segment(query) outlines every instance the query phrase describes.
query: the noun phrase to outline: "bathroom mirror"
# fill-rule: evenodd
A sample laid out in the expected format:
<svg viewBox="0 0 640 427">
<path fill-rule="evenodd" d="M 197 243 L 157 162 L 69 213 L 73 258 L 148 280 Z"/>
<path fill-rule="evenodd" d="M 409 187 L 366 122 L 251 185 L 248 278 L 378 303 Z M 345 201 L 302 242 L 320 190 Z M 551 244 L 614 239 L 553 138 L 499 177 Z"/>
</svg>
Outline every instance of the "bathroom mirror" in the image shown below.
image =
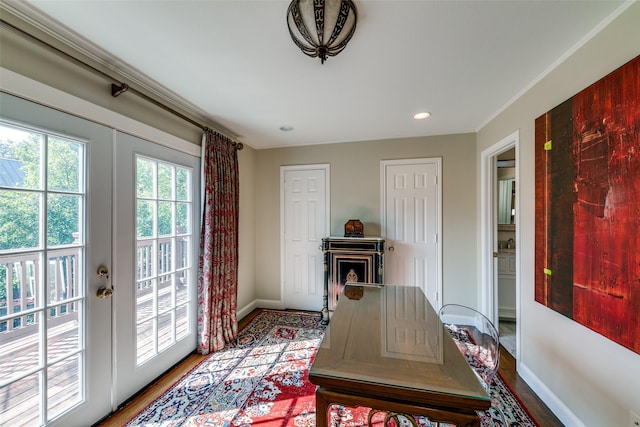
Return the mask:
<svg viewBox="0 0 640 427">
<path fill-rule="evenodd" d="M 498 224 L 514 224 L 515 208 L 514 204 L 515 198 L 515 179 L 505 179 L 503 180 L 499 180 L 498 197 Z"/>
<path fill-rule="evenodd" d="M 498 224 L 515 224 L 515 167 L 498 167 Z"/>
</svg>

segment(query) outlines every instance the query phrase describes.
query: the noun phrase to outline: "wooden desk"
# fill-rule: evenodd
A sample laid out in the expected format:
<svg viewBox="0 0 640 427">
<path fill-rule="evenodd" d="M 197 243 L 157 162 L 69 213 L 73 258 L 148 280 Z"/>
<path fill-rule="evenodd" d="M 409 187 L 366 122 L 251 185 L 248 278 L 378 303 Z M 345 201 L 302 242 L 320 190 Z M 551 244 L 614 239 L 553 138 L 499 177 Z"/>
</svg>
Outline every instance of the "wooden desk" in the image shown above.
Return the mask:
<svg viewBox="0 0 640 427">
<path fill-rule="evenodd" d="M 451 338 L 446 332 L 435 311 L 419 288 L 396 286 L 363 286 L 347 285 L 338 304 L 309 373 L 310 381 L 318 386 L 316 393 L 316 426 L 327 426 L 327 409 L 332 403 L 347 406 L 363 406 L 385 411 L 426 416 L 432 421 L 450 422 L 460 426 L 480 426 L 476 410 L 487 410 L 492 405 L 489 397 Z"/>
</svg>

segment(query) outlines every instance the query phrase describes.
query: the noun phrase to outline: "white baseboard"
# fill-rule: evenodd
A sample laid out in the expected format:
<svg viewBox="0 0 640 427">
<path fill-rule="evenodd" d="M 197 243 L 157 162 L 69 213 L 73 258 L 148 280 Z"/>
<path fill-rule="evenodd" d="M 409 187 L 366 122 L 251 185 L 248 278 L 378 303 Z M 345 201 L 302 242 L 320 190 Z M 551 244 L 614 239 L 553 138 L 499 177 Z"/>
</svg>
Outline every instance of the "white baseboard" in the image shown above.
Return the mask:
<svg viewBox="0 0 640 427">
<path fill-rule="evenodd" d="M 507 307 L 499 307 L 499 318 L 508 319 L 514 319 L 514 321 L 517 317 L 516 314 L 516 310 L 515 308 Z"/>
<path fill-rule="evenodd" d="M 255 300 L 250 303 L 237 311 L 237 319 L 240 320 L 247 316 L 250 313 L 256 308 Z"/>
<path fill-rule="evenodd" d="M 243 318 L 257 308 L 277 309 L 278 310 L 284 308 L 282 302 L 278 300 L 272 300 L 256 299 L 251 302 L 237 311 L 237 319 L 239 320 Z"/>
<path fill-rule="evenodd" d="M 518 373 L 538 396 L 560 420 L 564 425 L 576 427 L 585 427 L 585 425 L 559 398 L 523 363 L 521 362 L 518 368 Z"/>
</svg>

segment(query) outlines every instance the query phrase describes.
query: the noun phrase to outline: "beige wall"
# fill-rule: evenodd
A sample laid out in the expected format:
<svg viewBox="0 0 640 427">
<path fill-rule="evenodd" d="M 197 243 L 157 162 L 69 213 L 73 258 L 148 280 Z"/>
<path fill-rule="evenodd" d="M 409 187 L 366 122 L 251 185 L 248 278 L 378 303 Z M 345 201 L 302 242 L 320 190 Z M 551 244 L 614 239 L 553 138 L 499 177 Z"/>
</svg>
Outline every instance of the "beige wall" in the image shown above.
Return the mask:
<svg viewBox="0 0 640 427">
<path fill-rule="evenodd" d="M 366 236 L 379 236 L 381 232 L 380 217 L 380 160 L 437 157 L 442 157 L 443 213 L 443 302 L 456 302 L 477 306 L 477 296 L 475 208 L 476 177 L 474 133 L 419 138 L 345 143 L 303 147 L 259 150 L 256 157 L 256 298 L 266 300 L 281 300 L 280 253 L 280 167 L 286 165 L 316 164 L 325 163 L 330 165 L 331 207 L 331 234 L 338 237 L 344 234 L 344 225 L 350 218 L 359 218 L 364 224 Z"/>
<path fill-rule="evenodd" d="M 253 308 L 253 303 L 256 297 L 256 279 L 255 275 L 256 255 L 255 247 L 256 237 L 256 220 L 255 185 L 256 177 L 255 173 L 256 151 L 252 148 L 245 145 L 244 149 L 238 152 L 238 156 L 240 176 L 239 239 L 239 264 L 237 305 L 239 310 L 248 310 Z M 241 315 L 247 315 L 244 311 Z"/>
<path fill-rule="evenodd" d="M 557 414 L 563 414 L 566 425 L 609 426 L 629 426 L 629 409 L 640 415 L 640 356 L 599 335 L 534 301 L 534 119 L 625 63 L 640 53 L 640 3 L 635 3 L 627 11 L 568 58 L 505 111 L 480 130 L 477 137 L 477 155 L 480 162 L 480 152 L 516 130 L 520 129 L 520 215 L 521 233 L 519 247 L 521 254 L 521 373 L 547 401 Z"/>
</svg>

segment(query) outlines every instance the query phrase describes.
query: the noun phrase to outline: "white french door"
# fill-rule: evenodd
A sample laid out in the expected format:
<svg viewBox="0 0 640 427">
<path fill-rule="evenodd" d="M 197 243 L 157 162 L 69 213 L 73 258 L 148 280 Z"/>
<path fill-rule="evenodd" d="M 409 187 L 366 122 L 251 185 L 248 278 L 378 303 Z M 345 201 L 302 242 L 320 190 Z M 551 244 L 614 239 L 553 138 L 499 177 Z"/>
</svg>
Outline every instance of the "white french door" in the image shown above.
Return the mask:
<svg viewBox="0 0 640 427">
<path fill-rule="evenodd" d="M 114 253 L 114 269 L 113 286 L 115 342 L 115 404 L 118 405 L 196 348 L 196 312 L 197 243 L 199 236 L 199 183 L 199 158 L 126 134 L 117 132 L 115 152 L 114 244 L 117 249 Z"/>
<path fill-rule="evenodd" d="M 385 283 L 405 285 L 414 285 L 422 288 L 427 298 L 437 311 L 441 304 L 441 245 L 439 237 L 441 233 L 441 187 L 440 180 L 441 158 L 427 159 L 390 160 L 381 162 L 382 233 L 385 238 Z"/>
<path fill-rule="evenodd" d="M 0 94 L 2 178 L 0 182 L 0 414 L 0 425 L 90 425 L 111 410 L 110 388 L 104 385 L 111 384 L 111 300 L 96 298 L 98 288 L 108 285 L 106 278 L 96 275 L 100 266 L 111 266 L 111 165 L 113 133 L 110 129 L 6 94 Z"/>
<path fill-rule="evenodd" d="M 0 303 L 0 425 L 88 426 L 96 422 L 195 348 L 195 302 L 199 200 L 199 158 L 189 155 L 2 93 L 0 101 Z"/>
</svg>

